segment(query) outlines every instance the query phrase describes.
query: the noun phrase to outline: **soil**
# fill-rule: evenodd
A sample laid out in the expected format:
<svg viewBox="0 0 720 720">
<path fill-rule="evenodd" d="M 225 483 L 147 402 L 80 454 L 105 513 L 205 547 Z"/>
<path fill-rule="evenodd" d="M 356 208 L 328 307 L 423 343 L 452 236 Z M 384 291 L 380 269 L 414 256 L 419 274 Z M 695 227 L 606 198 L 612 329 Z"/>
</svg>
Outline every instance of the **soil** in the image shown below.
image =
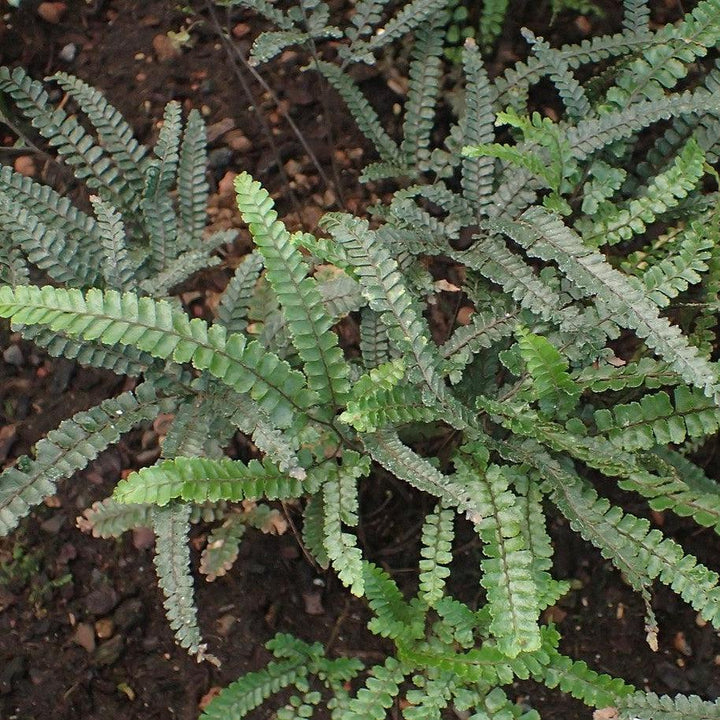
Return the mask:
<svg viewBox="0 0 720 720">
<path fill-rule="evenodd" d="M 330 573 L 316 577 L 291 533 L 278 537 L 251 533 L 232 572 L 212 583 L 197 582 L 197 598 L 204 635 L 222 665 L 198 664 L 173 642 L 154 577 L 151 544 L 142 532 L 112 542 L 87 537 L 74 524 L 83 509 L 109 494 L 122 473 L 154 459 L 153 434 L 138 430 L 58 489 L 9 537 L 0 542 L 0 719 L 17 720 L 126 718 L 140 720 L 195 719 L 207 694 L 268 661 L 263 645 L 277 631 L 291 632 L 306 640 L 329 644 L 333 654 L 358 656 L 369 664 L 383 660 L 386 645 L 366 631 L 368 608 L 345 592 Z M 152 142 L 164 104 L 174 98 L 201 110 L 210 128 L 210 176 L 214 192 L 213 223 L 226 227 L 239 224 L 230 204 L 224 201 L 222 180 L 228 171 L 248 170 L 272 191 L 287 223 L 311 230 L 324 211 L 343 207 L 356 213 L 382 193 L 383 187 L 360 186 L 357 175 L 371 154 L 337 97 L 322 90 L 312 74 L 298 72 L 304 58 L 287 51 L 262 74 L 270 89 L 262 87 L 216 33 L 208 4 L 192 2 L 187 15 L 165 0 L 90 0 L 69 2 L 55 23 L 39 18 L 37 2 L 24 1 L 17 10 L 5 7 L 0 26 L 0 64 L 21 65 L 38 79 L 58 70 L 69 71 L 103 90 L 136 129 L 140 141 Z M 716 633 L 670 592 L 658 586 L 652 598 L 661 629 L 659 650 L 653 653 L 645 639 L 643 604 L 598 552 L 578 538 L 561 518 L 553 517 L 550 528 L 556 547 L 555 576 L 573 580 L 573 592 L 545 618 L 557 624 L 563 636 L 562 650 L 594 667 L 660 693 L 695 693 L 709 700 L 720 696 L 720 642 Z M 0 361 L 0 462 L 10 463 L 64 418 L 122 390 L 124 380 L 42 355 L 1 327 L 0 347 L 17 349 Z M 407 589 L 413 588 L 418 558 L 420 522 L 430 500 L 381 475 L 363 486 L 360 537 L 367 557 L 383 565 Z M 604 19 L 563 16 L 549 27 L 548 3 L 517 3 L 497 54 L 496 70 L 524 53 L 517 29 L 524 24 L 557 45 L 618 27 L 618 3 L 606 2 Z M 653 514 L 650 519 L 715 570 L 720 570 L 720 541 L 712 531 L 666 515 Z M 539 710 L 544 718 L 591 718 L 591 711 L 564 694 L 524 682 L 507 689 L 510 696 Z M 458 599 L 478 602 L 479 540 L 461 523 L 451 589 Z M 235 47 L 244 55 L 261 25 L 246 12 L 217 10 L 217 21 L 232 28 Z M 82 203 L 68 175 L 42 154 L 31 154 L 35 177 L 58 184 Z M 378 107 L 390 110 L 401 99 L 377 70 L 364 79 Z M 191 43 L 177 50 L 167 46 L 168 33 L 190 28 Z M 676 19 L 680 9 L 670 0 L 654 8 L 657 21 Z M 199 296 L 222 287 L 221 279 L 212 275 L 193 288 Z M 636 498 L 622 497 L 625 508 L 641 515 L 646 511 Z M 0 147 L 10 148 L 15 138 L 0 127 Z M 19 154 L 6 149 L 1 161 L 16 162 Z M 252 717 L 272 718 L 270 704 Z M 711 472 L 714 448 L 705 448 Z M 237 253 L 248 244 L 241 234 Z"/>
</svg>

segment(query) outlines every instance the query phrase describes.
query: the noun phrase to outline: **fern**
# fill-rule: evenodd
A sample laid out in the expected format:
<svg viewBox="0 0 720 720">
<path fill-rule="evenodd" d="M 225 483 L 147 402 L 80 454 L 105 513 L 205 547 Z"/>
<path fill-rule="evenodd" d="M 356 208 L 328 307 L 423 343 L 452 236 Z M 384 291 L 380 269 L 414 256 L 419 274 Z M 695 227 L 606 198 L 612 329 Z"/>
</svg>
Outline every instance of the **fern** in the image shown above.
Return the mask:
<svg viewBox="0 0 720 720">
<path fill-rule="evenodd" d="M 251 253 L 238 267 L 223 293 L 220 303 L 217 308 L 217 319 L 230 333 L 243 332 L 247 326 L 247 312 L 253 295 L 254 287 L 257 281 L 257 275 L 262 267 L 262 259 L 258 253 Z"/>
<path fill-rule="evenodd" d="M 620 712 L 619 717 L 624 720 L 631 717 L 640 720 L 673 720 L 680 717 L 690 720 L 709 720 L 720 717 L 720 703 L 704 701 L 696 695 L 687 696 L 679 695 L 672 697 L 666 695 L 660 696 L 654 693 L 636 693 L 623 697 L 617 704 L 617 708 Z"/>
<path fill-rule="evenodd" d="M 453 535 L 453 529 L 452 525 L 453 513 L 448 509 L 437 506 L 434 513 L 427 515 L 423 527 L 419 582 L 419 595 L 428 606 L 433 607 L 437 605 L 445 594 L 445 581 L 451 572 L 447 566 L 452 559 L 451 546 Z"/>
<path fill-rule="evenodd" d="M 99 502 L 93 503 L 92 507 L 85 510 L 81 516 L 77 518 L 77 526 L 84 532 L 91 532 L 93 536 L 103 538 L 118 537 L 126 531 L 139 527 L 152 527 L 152 506 L 139 504 L 120 504 L 109 498 Z"/>
<path fill-rule="evenodd" d="M 179 214 L 179 236 L 181 249 L 197 247 L 197 242 L 200 238 L 206 222 L 206 208 L 209 189 L 205 174 L 207 160 L 205 148 L 206 140 L 205 125 L 198 111 L 192 110 L 189 115 L 179 152 L 177 179 Z"/>
</svg>

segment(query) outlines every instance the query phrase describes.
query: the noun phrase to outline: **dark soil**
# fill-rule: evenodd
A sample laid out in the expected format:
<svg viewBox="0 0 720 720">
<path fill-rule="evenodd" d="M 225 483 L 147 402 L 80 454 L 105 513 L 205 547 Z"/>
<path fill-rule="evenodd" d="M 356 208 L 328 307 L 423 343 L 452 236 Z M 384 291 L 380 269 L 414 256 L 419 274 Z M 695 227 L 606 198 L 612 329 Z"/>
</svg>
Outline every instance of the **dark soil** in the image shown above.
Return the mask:
<svg viewBox="0 0 720 720">
<path fill-rule="evenodd" d="M 369 664 L 383 660 L 385 645 L 366 631 L 367 608 L 347 594 L 329 573 L 317 579 L 291 533 L 278 537 L 253 534 L 246 539 L 233 572 L 211 583 L 197 582 L 197 601 L 209 650 L 222 661 L 222 668 L 198 664 L 173 642 L 154 577 L 151 548 L 141 532 L 116 542 L 90 538 L 76 529 L 75 518 L 95 500 L 107 497 L 123 472 L 155 459 L 152 433 L 136 432 L 71 480 L 0 543 L 0 719 L 9 720 L 129 718 L 138 720 L 195 719 L 206 694 L 268 661 L 263 645 L 278 630 L 330 645 L 331 653 L 358 656 Z M 26 1 L 0 19 L 0 64 L 21 65 L 38 78 L 63 69 L 101 88 L 137 130 L 140 141 L 152 142 L 164 104 L 174 98 L 201 109 L 210 127 L 210 175 L 216 192 L 211 209 L 213 223 L 225 227 L 239 224 L 220 182 L 228 171 L 248 170 L 271 190 L 288 223 L 311 230 L 323 212 L 341 207 L 358 212 L 383 188 L 360 186 L 356 177 L 371 154 L 335 95 L 322 92 L 314 76 L 298 72 L 305 59 L 289 51 L 262 74 L 279 100 L 279 105 L 218 38 L 205 3 L 195 2 L 192 21 L 164 0 L 71 1 L 57 25 L 38 18 L 35 2 Z M 563 635 L 563 650 L 593 667 L 660 693 L 695 693 L 712 700 L 720 696 L 720 641 L 711 628 L 697 623 L 696 613 L 660 586 L 653 599 L 661 630 L 659 651 L 653 654 L 645 640 L 643 604 L 598 552 L 576 537 L 560 518 L 550 524 L 557 549 L 555 576 L 574 580 L 574 590 L 545 619 L 556 622 Z M 10 463 L 61 420 L 122 390 L 124 380 L 39 354 L 1 328 L 0 348 L 17 347 L 0 362 L 0 462 Z M 420 521 L 430 502 L 391 479 L 377 477 L 363 487 L 360 537 L 368 557 L 386 567 L 404 587 L 413 587 L 418 558 Z M 523 23 L 558 45 L 618 26 L 618 3 L 608 2 L 604 20 L 563 18 L 548 28 L 548 5 L 519 2 L 498 52 L 497 69 L 523 52 L 516 28 Z M 479 542 L 468 528 L 460 527 L 451 588 L 456 596 L 470 603 L 478 601 Z M 713 532 L 667 516 L 653 515 L 651 519 L 713 569 L 719 570 L 720 542 Z M 522 682 L 507 692 L 541 711 L 544 718 L 589 718 L 592 712 L 561 693 Z M 218 21 L 234 28 L 235 46 L 244 55 L 260 25 L 246 13 L 218 11 Z M 30 155 L 37 177 L 77 194 L 69 177 L 44 155 Z M 190 27 L 193 45 L 162 61 L 163 45 L 155 38 Z M 378 73 L 365 78 L 378 107 L 389 108 L 401 100 Z M 196 281 L 193 291 L 203 301 L 223 286 L 220 277 Z M 656 10 L 659 22 L 677 18 L 678 7 L 670 0 Z M 642 515 L 645 506 L 631 498 L 623 498 L 626 508 Z M 0 147 L 12 145 L 15 137 L 0 126 Z M 18 153 L 0 153 L 3 162 L 15 162 Z M 254 717 L 272 718 L 272 709 L 261 709 Z M 287 125 L 286 113 L 295 121 L 297 134 Z"/>
</svg>

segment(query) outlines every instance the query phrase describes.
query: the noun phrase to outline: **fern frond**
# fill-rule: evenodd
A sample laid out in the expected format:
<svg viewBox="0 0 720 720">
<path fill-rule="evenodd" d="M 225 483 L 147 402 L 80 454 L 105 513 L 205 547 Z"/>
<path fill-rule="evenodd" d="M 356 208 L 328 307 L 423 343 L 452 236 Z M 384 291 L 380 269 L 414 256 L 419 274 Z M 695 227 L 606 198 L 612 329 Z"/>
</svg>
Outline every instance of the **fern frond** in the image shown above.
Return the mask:
<svg viewBox="0 0 720 720">
<path fill-rule="evenodd" d="M 378 115 L 371 105 L 351 78 L 336 65 L 325 61 L 319 61 L 318 69 L 333 87 L 341 96 L 361 132 L 367 138 L 378 153 L 382 162 L 396 166 L 400 165 L 400 152 L 397 144 L 384 129 Z"/>
<path fill-rule="evenodd" d="M 143 468 L 131 474 L 116 486 L 113 496 L 117 501 L 127 503 L 151 503 L 162 507 L 177 498 L 198 503 L 223 500 L 236 501 L 247 499 L 287 499 L 301 497 L 306 492 L 303 483 L 282 473 L 270 463 L 251 460 L 247 465 L 243 462 L 226 458 L 212 459 L 197 457 L 177 457 L 162 461 L 154 466 Z"/>
<path fill-rule="evenodd" d="M 583 233 L 583 238 L 586 243 L 597 245 L 610 245 L 631 239 L 633 235 L 645 233 L 647 225 L 655 221 L 657 217 L 676 206 L 693 191 L 705 173 L 705 155 L 695 140 L 691 138 L 680 151 L 673 163 L 666 171 L 655 176 L 647 187 L 640 190 L 637 196 L 631 200 L 626 207 L 613 206 L 604 213 L 601 220 L 596 221 L 589 231 Z"/>
<path fill-rule="evenodd" d="M 419 596 L 428 607 L 435 607 L 445 594 L 445 580 L 451 574 L 448 566 L 452 559 L 451 547 L 454 535 L 453 524 L 454 514 L 452 510 L 443 508 L 439 503 L 433 512 L 426 516 L 423 526 L 421 542 L 421 559 L 419 565 Z"/>
<path fill-rule="evenodd" d="M 182 124 L 180 103 L 172 101 L 165 106 L 162 125 L 154 149 L 155 158 L 149 162 L 145 175 L 145 182 L 141 207 L 144 223 L 149 235 L 149 256 L 146 263 L 150 273 L 157 273 L 162 271 L 173 254 L 177 239 L 177 218 L 170 193 L 171 189 L 175 183 L 179 160 L 179 152 Z"/>
<path fill-rule="evenodd" d="M 323 493 L 316 493 L 309 498 L 303 514 L 303 525 L 302 532 L 303 544 L 321 568 L 327 569 L 331 563 L 324 545 L 325 535 L 325 515 L 323 497 Z"/>
<path fill-rule="evenodd" d="M 354 27 L 346 30 L 347 37 L 352 41 L 372 33 L 374 28 L 381 20 L 381 12 L 386 4 L 385 0 L 356 0 L 353 16 L 349 19 Z"/>
<path fill-rule="evenodd" d="M 174 504 L 163 508 L 153 508 L 152 515 L 153 527 L 156 537 L 154 562 L 158 578 L 158 582 L 165 596 L 164 606 L 169 623 L 175 634 L 176 641 L 199 661 L 207 660 L 218 666 L 219 662 L 214 657 L 206 653 L 207 647 L 201 639 L 194 596 L 193 578 L 190 572 L 190 555 L 188 541 L 190 505 Z"/>
<path fill-rule="evenodd" d="M 358 282 L 343 272 L 336 273 L 331 270 L 328 274 L 323 272 L 322 268 L 318 268 L 315 276 L 318 283 L 318 289 L 323 299 L 327 313 L 335 321 L 342 319 L 351 313 L 359 310 L 366 304 Z"/>
<path fill-rule="evenodd" d="M 408 354 L 415 362 L 408 366 L 410 380 L 418 378 L 440 406 L 445 409 L 447 421 L 463 428 L 466 423 L 458 406 L 446 391 L 440 374 L 438 353 L 434 350 L 425 325 L 420 320 L 419 310 L 405 284 L 396 262 L 391 256 L 378 234 L 371 230 L 366 221 L 346 216 L 337 215 L 330 219 L 326 217 L 325 226 L 346 249 L 354 271 L 363 287 L 363 292 L 373 310 L 380 313 L 391 339 L 401 351 Z"/>
<path fill-rule="evenodd" d="M 78 179 L 83 180 L 90 189 L 101 189 L 120 207 L 131 208 L 134 196 L 132 188 L 100 146 L 96 145 L 77 119 L 66 114 L 61 108 L 51 109 L 48 104 L 48 96 L 41 83 L 30 79 L 21 68 L 17 67 L 11 72 L 7 67 L 0 67 L 0 90 L 12 97 L 21 112 L 56 151 L 66 164 L 70 166 Z"/>
<path fill-rule="evenodd" d="M 217 266 L 221 261 L 219 257 L 208 256 L 214 248 L 211 240 L 205 248 L 188 250 L 177 257 L 168 261 L 164 269 L 155 275 L 142 281 L 140 285 L 142 291 L 155 298 L 163 298 L 169 296 L 172 291 L 197 272 Z M 221 238 L 215 238 L 221 242 Z"/>
<path fill-rule="evenodd" d="M 484 2 L 481 11 L 479 25 L 480 43 L 483 53 L 488 54 L 491 52 L 495 43 L 501 34 L 503 25 L 509 4 L 509 0 L 489 0 Z"/>
<path fill-rule="evenodd" d="M 470 456 L 456 455 L 454 460 L 458 476 L 471 488 L 477 499 L 477 512 L 471 519 L 484 544 L 481 583 L 486 590 L 492 620 L 490 629 L 501 652 L 510 657 L 515 657 L 521 652 L 533 651 L 540 647 L 539 614 L 539 594 L 532 572 L 533 559 L 521 531 L 522 519 L 515 494 L 510 490 L 508 472 L 503 468 L 493 465 L 484 473 L 480 472 Z"/>
<path fill-rule="evenodd" d="M 649 34 L 650 10 L 647 0 L 623 0 L 623 21 L 622 19 L 623 29 L 628 33 L 636 33 L 645 32 Z"/>
<path fill-rule="evenodd" d="M 278 220 L 268 193 L 246 173 L 241 173 L 235 179 L 238 207 L 265 262 L 266 276 L 283 309 L 289 332 L 300 357 L 303 361 L 309 387 L 315 391 L 322 402 L 329 402 L 337 407 L 342 405 L 349 390 L 348 367 L 338 343 L 338 337 L 331 329 L 332 321 L 323 308 L 316 281 L 308 275 L 309 269 L 299 249 L 294 246 L 284 225 Z"/>
<path fill-rule="evenodd" d="M 447 0 L 412 0 L 400 8 L 396 15 L 391 18 L 380 31 L 376 31 L 374 35 L 367 41 L 357 41 L 350 46 L 350 56 L 354 61 L 365 62 L 372 62 L 372 53 L 397 39 L 421 26 L 437 13 L 442 11 L 446 5 Z"/>
<path fill-rule="evenodd" d="M 223 324 L 228 333 L 241 333 L 247 328 L 247 314 L 259 273 L 263 264 L 262 257 L 256 252 L 251 252 L 237 268 L 233 276 L 224 291 L 216 311 L 217 321 Z"/>
<path fill-rule="evenodd" d="M 130 290 L 135 285 L 136 269 L 131 262 L 127 252 L 125 230 L 121 215 L 116 209 L 97 196 L 91 196 L 90 200 L 93 205 L 98 221 L 98 232 L 103 250 L 102 274 L 107 287 L 119 290 Z"/>
<path fill-rule="evenodd" d="M 383 665 L 377 665 L 370 669 L 370 675 L 355 696 L 347 705 L 342 716 L 347 720 L 385 720 L 387 711 L 392 705 L 399 692 L 399 685 L 408 672 L 399 661 L 390 656 Z"/>
<path fill-rule="evenodd" d="M 666 695 L 659 696 L 654 693 L 637 692 L 623 697 L 614 705 L 619 711 L 619 718 L 624 720 L 676 720 L 680 717 L 684 720 L 715 720 L 720 718 L 720 701 L 705 701 L 696 695 L 677 695 L 673 697 Z"/>
<path fill-rule="evenodd" d="M 246 531 L 247 527 L 241 515 L 237 513 L 231 513 L 220 527 L 213 529 L 209 535 L 206 546 L 201 554 L 199 570 L 205 575 L 208 582 L 212 582 L 218 577 L 225 575 L 231 568 L 237 558 L 239 551 L 239 545 Z"/>
<path fill-rule="evenodd" d="M 144 159 L 147 149 L 136 140 L 132 129 L 117 109 L 110 104 L 101 92 L 76 77 L 59 71 L 48 79 L 56 82 L 72 97 L 77 101 L 81 109 L 96 130 L 101 144 L 106 150 L 133 191 L 134 202 L 139 202 L 144 185 L 143 175 L 145 167 Z"/>
<path fill-rule="evenodd" d="M 402 139 L 400 150 L 406 165 L 424 171 L 428 169 L 430 139 L 435 122 L 437 98 L 441 83 L 444 28 L 447 18 L 445 12 L 437 12 L 431 16 L 417 28 L 411 54 L 408 91 L 405 104 Z"/>
<path fill-rule="evenodd" d="M 56 482 L 87 466 L 100 452 L 119 440 L 120 436 L 141 422 L 155 416 L 159 410 L 159 402 L 154 393 L 147 385 L 141 385 L 136 390 L 105 401 L 90 410 L 79 412 L 72 418 L 63 422 L 35 445 L 35 459 L 24 456 L 0 475 L 0 535 L 5 535 L 16 526 L 19 520 L 44 498 L 54 493 Z"/>
<path fill-rule="evenodd" d="M 619 367 L 608 363 L 585 367 L 578 373 L 573 376 L 574 381 L 583 389 L 588 389 L 595 393 L 599 393 L 611 390 L 616 391 L 644 386 L 649 389 L 654 389 L 664 386 L 677 384 L 680 380 L 676 372 L 671 370 L 668 363 L 647 357 Z"/>
<path fill-rule="evenodd" d="M 173 358 L 180 363 L 191 361 L 199 370 L 206 370 L 239 393 L 249 392 L 280 428 L 293 421 L 294 412 L 308 407 L 312 397 L 304 387 L 304 377 L 254 342 L 246 343 L 244 336 L 236 334 L 227 337 L 221 326 L 207 327 L 206 323 L 198 319 L 189 320 L 186 315 L 168 303 L 126 293 L 122 295 L 114 291 L 101 292 L 93 288 L 84 295 L 76 290 L 64 290 L 51 287 L 20 286 L 15 288 L 0 287 L 0 316 L 12 318 L 15 323 L 48 325 L 51 329 L 64 331 L 68 336 L 100 341 L 110 345 L 131 345 L 161 359 Z"/>
<path fill-rule="evenodd" d="M 456 328 L 450 338 L 440 348 L 443 358 L 448 359 L 466 351 L 471 357 L 482 349 L 488 349 L 504 338 L 510 336 L 517 325 L 517 311 L 510 312 L 500 302 L 496 308 L 486 312 L 478 312 L 473 314 L 470 324 Z"/>
<path fill-rule="evenodd" d="M 250 60 L 252 64 L 257 65 L 265 63 L 278 55 L 291 45 L 301 45 L 312 39 L 310 34 L 297 28 L 293 28 L 288 30 L 266 31 L 262 32 L 253 42 L 250 55 Z"/>
<path fill-rule="evenodd" d="M 99 279 L 98 266 L 99 262 L 83 249 L 73 236 L 67 235 L 60 229 L 56 229 L 40 220 L 33 212 L 22 205 L 17 205 L 0 196 L 0 228 L 7 236 L 14 246 L 21 249 L 29 261 L 57 282 L 71 286 L 80 287 L 91 285 Z M 93 240 L 100 242 L 97 233 L 93 233 Z"/>
<path fill-rule="evenodd" d="M 506 233 L 525 247 L 529 254 L 544 260 L 554 260 L 560 269 L 584 294 L 596 297 L 607 307 L 608 315 L 614 314 L 637 334 L 689 383 L 701 387 L 708 396 L 717 394 L 717 374 L 712 365 L 698 354 L 678 328 L 659 315 L 656 306 L 644 297 L 644 293 L 632 285 L 623 274 L 613 269 L 600 253 L 588 247 L 560 220 L 543 209 L 535 207 L 526 211 L 517 223 L 487 221 L 492 228 Z"/>
<path fill-rule="evenodd" d="M 202 239 L 202 233 L 206 223 L 206 211 L 209 186 L 205 176 L 207 161 L 205 124 L 199 112 L 193 108 L 189 114 L 180 146 L 177 176 L 179 246 L 178 250 L 199 249 Z"/>
<path fill-rule="evenodd" d="M 152 527 L 152 506 L 140 504 L 123 504 L 115 502 L 111 497 L 104 500 L 96 502 L 79 516 L 76 521 L 77 527 L 84 532 L 92 533 L 93 537 L 106 538 L 117 538 L 125 532 L 138 527 Z"/>
<path fill-rule="evenodd" d="M 342 531 L 342 523 L 352 527 L 358 524 L 358 511 L 357 479 L 369 472 L 369 458 L 360 456 L 347 450 L 343 455 L 343 463 L 341 467 L 332 468 L 329 479 L 323 484 L 322 495 L 323 500 L 324 532 L 323 542 L 326 553 L 339 578 L 352 594 L 362 597 L 364 590 L 364 584 L 362 554 L 353 535 Z"/>
<path fill-rule="evenodd" d="M 492 143 L 495 135 L 492 102 L 495 92 L 483 65 L 479 50 L 473 41 L 466 40 L 462 53 L 463 68 L 466 81 L 464 105 L 459 123 L 461 139 L 461 146 Z M 462 171 L 462 187 L 463 197 L 475 208 L 476 218 L 479 218 L 492 193 L 495 164 L 495 160 L 489 156 L 473 158 L 463 156 L 461 165 Z"/>
<path fill-rule="evenodd" d="M 3 238 L 0 233 L 0 283 L 11 285 L 20 285 L 28 283 L 30 279 L 29 269 L 23 253 L 20 248 L 8 239 Z M 0 222 L 2 222 L 2 214 L 0 214 Z"/>
<path fill-rule="evenodd" d="M 372 369 L 390 360 L 391 348 L 386 326 L 382 323 L 380 314 L 366 307 L 361 310 L 360 329 L 360 347 L 362 360 L 366 369 Z"/>
</svg>

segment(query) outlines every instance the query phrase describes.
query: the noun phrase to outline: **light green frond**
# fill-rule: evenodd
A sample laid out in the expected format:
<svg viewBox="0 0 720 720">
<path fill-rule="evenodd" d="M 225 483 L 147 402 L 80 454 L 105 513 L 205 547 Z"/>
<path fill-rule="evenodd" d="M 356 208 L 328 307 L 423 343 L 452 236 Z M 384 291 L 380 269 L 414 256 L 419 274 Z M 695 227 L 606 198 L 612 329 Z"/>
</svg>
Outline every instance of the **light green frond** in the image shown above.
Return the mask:
<svg viewBox="0 0 720 720">
<path fill-rule="evenodd" d="M 97 132 L 100 143 L 106 150 L 134 192 L 134 202 L 139 201 L 144 186 L 143 175 L 145 167 L 144 159 L 147 149 L 136 140 L 132 129 L 117 109 L 110 104 L 101 92 L 76 77 L 59 71 L 48 79 L 55 81 L 72 97 L 77 101 L 83 113 L 91 123 Z"/>
<path fill-rule="evenodd" d="M 349 390 L 348 367 L 338 343 L 338 337 L 332 330 L 332 320 L 324 310 L 321 296 L 314 278 L 308 276 L 309 269 L 299 249 L 292 244 L 289 233 L 278 219 L 271 199 L 266 191 L 245 172 L 235 178 L 238 207 L 265 262 L 266 276 L 283 309 L 287 327 L 299 356 L 303 361 L 309 387 L 317 392 L 319 399 L 326 404 L 329 400 L 336 407 L 342 405 Z"/>
<path fill-rule="evenodd" d="M 247 499 L 287 499 L 300 497 L 306 492 L 301 480 L 287 476 L 267 461 L 262 463 L 252 459 L 248 464 L 227 458 L 211 459 L 196 457 L 178 457 L 173 459 L 168 459 L 130 474 L 116 486 L 113 496 L 118 502 L 135 503 L 152 503 L 163 507 L 177 498 L 198 503 L 223 500 L 236 501 Z"/>
<path fill-rule="evenodd" d="M 220 662 L 206 652 L 207 646 L 202 642 L 198 621 L 194 595 L 194 583 L 190 568 L 190 552 L 188 542 L 190 505 L 174 504 L 163 508 L 152 508 L 152 523 L 156 538 L 154 562 L 158 578 L 158 582 L 165 596 L 164 605 L 168 621 L 174 633 L 177 642 L 200 661 L 207 660 L 218 666 Z"/>
<path fill-rule="evenodd" d="M 131 290 L 135 284 L 136 270 L 129 258 L 126 245 L 126 234 L 121 214 L 112 206 L 97 196 L 90 197 L 97 219 L 98 232 L 103 251 L 102 273 L 106 287 L 118 290 Z"/>
<path fill-rule="evenodd" d="M 161 359 L 173 358 L 178 363 L 190 361 L 200 370 L 206 370 L 239 393 L 249 393 L 281 428 L 293 421 L 294 412 L 308 407 L 312 397 L 304 387 L 304 377 L 255 342 L 246 343 L 244 336 L 236 334 L 227 337 L 221 326 L 207 327 L 206 323 L 198 319 L 191 320 L 169 303 L 127 293 L 122 295 L 114 291 L 101 292 L 93 288 L 85 295 L 75 290 L 64 290 L 51 287 L 20 286 L 15 288 L 0 287 L 0 316 L 12 318 L 15 323 L 46 325 L 54 330 L 64 331 L 68 336 L 101 341 L 109 345 L 131 345 Z"/>
<path fill-rule="evenodd" d="M 621 720 L 717 720 L 720 716 L 720 701 L 706 701 L 695 695 L 688 696 L 679 694 L 673 697 L 666 695 L 659 696 L 654 693 L 638 692 L 621 698 L 616 705 Z"/>
<path fill-rule="evenodd" d="M 487 0 L 482 6 L 479 25 L 480 39 L 480 46 L 484 54 L 490 54 L 496 41 L 500 36 L 509 4 L 509 0 Z"/>
<path fill-rule="evenodd" d="M 434 607 L 445 596 L 445 580 L 451 574 L 448 566 L 452 559 L 451 547 L 454 536 L 453 524 L 454 512 L 449 509 L 443 509 L 441 505 L 437 505 L 434 511 L 426 516 L 423 526 L 421 542 L 421 559 L 419 565 L 419 596 L 428 607 Z"/>
<path fill-rule="evenodd" d="M 288 47 L 294 45 L 301 45 L 309 41 L 311 37 L 308 33 L 296 28 L 287 30 L 267 31 L 263 32 L 254 40 L 251 50 L 251 62 L 256 65 L 262 64 L 267 62 L 279 54 Z"/>
<path fill-rule="evenodd" d="M 573 375 L 573 379 L 581 389 L 588 389 L 596 393 L 608 391 L 617 391 L 629 388 L 637 388 L 643 386 L 649 389 L 654 389 L 664 386 L 677 384 L 680 380 L 676 372 L 671 370 L 668 363 L 645 357 L 636 362 L 629 363 L 618 366 L 606 363 L 585 367 L 577 374 Z"/>
<path fill-rule="evenodd" d="M 377 665 L 370 669 L 369 676 L 354 698 L 347 705 L 343 714 L 344 720 L 384 720 L 387 716 L 387 711 L 392 705 L 395 698 L 399 693 L 399 685 L 404 678 L 407 671 L 395 658 L 389 657 L 383 665 Z"/>
<path fill-rule="evenodd" d="M 539 613 L 539 593 L 532 570 L 533 558 L 521 530 L 523 524 L 516 497 L 509 487 L 509 475 L 504 468 L 493 465 L 484 473 L 476 467 L 471 459 L 463 454 L 454 458 L 458 476 L 471 488 L 476 498 L 477 510 L 471 519 L 484 544 L 481 583 L 485 589 L 492 619 L 490 629 L 501 652 L 510 657 L 515 657 L 520 653 L 540 648 Z"/>
<path fill-rule="evenodd" d="M 178 249 L 199 249 L 202 242 L 202 234 L 206 224 L 206 211 L 209 188 L 205 174 L 207 165 L 206 138 L 205 124 L 199 112 L 194 109 L 190 111 L 180 146 L 177 173 L 177 189 L 179 216 L 178 220 L 180 245 Z"/>
<path fill-rule="evenodd" d="M 611 409 L 602 409 L 595 411 L 594 416 L 597 428 L 618 446 L 628 450 L 649 449 L 656 445 L 681 444 L 688 438 L 704 437 L 715 434 L 720 426 L 720 408 L 699 391 L 682 386 L 675 388 L 673 403 L 667 393 L 663 391 L 643 396 L 640 400 L 626 404 L 616 404 Z"/>
<path fill-rule="evenodd" d="M 217 321 L 224 325 L 228 333 L 241 333 L 247 328 L 247 313 L 263 262 L 262 257 L 256 252 L 251 252 L 236 269 L 234 274 L 224 291 L 217 309 Z"/>
<path fill-rule="evenodd" d="M 341 582 L 356 596 L 362 596 L 364 591 L 364 583 L 362 553 L 357 544 L 357 540 L 352 534 L 342 531 L 342 525 L 356 526 L 358 519 L 357 479 L 369 471 L 368 457 L 363 458 L 364 462 L 358 463 L 361 457 L 351 452 L 347 459 L 343 454 L 343 466 L 332 468 L 329 479 L 323 484 L 322 493 L 324 524 L 324 533 L 323 542 L 326 553 Z"/>
<path fill-rule="evenodd" d="M 17 525 L 18 521 L 45 497 L 54 494 L 56 482 L 60 479 L 70 477 L 75 471 L 85 467 L 110 445 L 118 441 L 121 435 L 143 421 L 154 417 L 159 410 L 159 402 L 154 393 L 146 386 L 139 386 L 134 393 L 128 392 L 103 402 L 90 410 L 79 412 L 72 418 L 63 422 L 35 445 L 35 460 L 23 455 L 15 464 L 0 474 L 0 535 L 5 535 Z"/>
<path fill-rule="evenodd" d="M 222 525 L 212 530 L 208 536 L 207 543 L 201 555 L 199 569 L 209 583 L 219 577 L 225 575 L 232 567 L 238 555 L 240 543 L 247 529 L 246 525 L 241 514 L 232 512 L 227 518 Z"/>
<path fill-rule="evenodd" d="M 93 537 L 106 538 L 117 538 L 125 532 L 138 527 L 152 527 L 152 506 L 141 504 L 123 504 L 115 502 L 111 497 L 100 502 L 96 502 L 89 508 L 85 510 L 81 516 L 77 518 L 77 526 L 84 532 L 91 532 Z"/>
<path fill-rule="evenodd" d="M 488 223 L 494 229 L 502 231 L 524 246 L 530 255 L 546 260 L 554 260 L 567 278 L 586 295 L 592 295 L 606 306 L 608 315 L 615 315 L 620 321 L 636 331 L 639 336 L 688 382 L 701 388 L 710 397 L 717 393 L 717 373 L 713 366 L 692 347 L 678 328 L 659 315 L 656 306 L 647 299 L 642 291 L 634 287 L 623 274 L 612 268 L 600 253 L 582 243 L 581 239 L 560 220 L 543 209 L 538 207 L 529 209 L 516 223 L 493 221 Z"/>
<path fill-rule="evenodd" d="M 532 379 L 532 393 L 538 399 L 541 412 L 550 415 L 566 416 L 574 409 L 579 397 L 579 389 L 568 374 L 568 361 L 545 337 L 537 335 L 520 326 L 515 332 L 517 337 L 520 354 Z"/>
</svg>

